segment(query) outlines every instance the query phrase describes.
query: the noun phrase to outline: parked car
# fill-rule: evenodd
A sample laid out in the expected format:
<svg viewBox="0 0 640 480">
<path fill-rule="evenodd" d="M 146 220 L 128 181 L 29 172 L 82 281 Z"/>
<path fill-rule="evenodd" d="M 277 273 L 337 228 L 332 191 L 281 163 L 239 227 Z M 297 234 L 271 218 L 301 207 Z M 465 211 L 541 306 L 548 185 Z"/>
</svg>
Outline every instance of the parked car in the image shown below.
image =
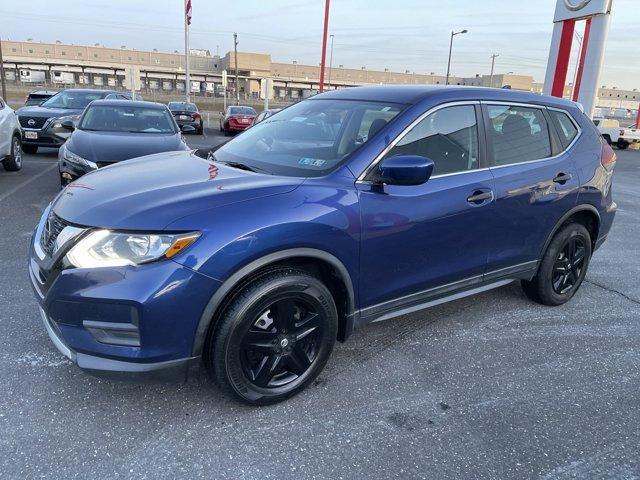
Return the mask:
<svg viewBox="0 0 640 480">
<path fill-rule="evenodd" d="M 261 113 L 254 117 L 254 119 L 251 125 L 252 126 L 265 120 L 273 115 L 278 112 L 282 110 L 281 108 L 276 108 L 274 109 L 267 109 L 262 111 Z"/>
<path fill-rule="evenodd" d="M 7 105 L 3 98 L 0 97 L 0 159 L 5 170 L 10 171 L 17 171 L 21 169 L 22 165 L 21 132 L 15 113 L 12 108 Z"/>
<path fill-rule="evenodd" d="M 55 91 L 45 90 L 38 90 L 36 91 L 30 92 L 27 96 L 25 100 L 24 106 L 30 106 L 39 105 L 59 92 Z"/>
<path fill-rule="evenodd" d="M 631 143 L 640 143 L 640 131 L 634 127 L 632 128 L 622 128 L 618 120 L 613 119 L 595 118 L 593 121 L 605 140 L 611 145 L 615 145 L 620 149 L 625 150 Z"/>
<path fill-rule="evenodd" d="M 250 127 L 256 115 L 256 111 L 252 107 L 242 106 L 229 106 L 226 111 L 221 113 L 220 124 L 220 131 L 227 135 L 229 135 L 243 131 Z"/>
<path fill-rule="evenodd" d="M 39 147 L 48 147 L 59 148 L 68 138 L 70 131 L 61 125 L 64 121 L 69 120 L 76 123 L 84 109 L 91 101 L 104 98 L 110 95 L 124 97 L 125 93 L 107 90 L 79 89 L 67 89 L 59 92 L 38 106 L 26 106 L 21 108 L 16 112 L 23 132 L 22 145 L 24 153 L 35 154 Z"/>
<path fill-rule="evenodd" d="M 282 401 L 307 387 L 323 369 L 337 340 L 344 342 L 357 327 L 519 281 L 529 299 L 552 307 L 572 299 L 584 279 L 593 252 L 604 243 L 617 210 L 610 189 L 616 157 L 588 117 L 571 101 L 510 90 L 408 86 L 404 87 L 361 87 L 327 92 L 290 106 L 278 114 L 278 121 L 261 123 L 202 157 L 190 152 L 165 153 L 125 162 L 89 174 L 66 187 L 41 216 L 31 243 L 30 275 L 46 329 L 57 348 L 80 367 L 98 375 L 172 374 L 183 379 L 190 366 L 202 362 L 225 393 L 253 405 Z"/>
<path fill-rule="evenodd" d="M 99 168 L 134 158 L 163 152 L 182 151 L 189 150 L 167 106 L 157 103 L 122 100 L 94 100 L 87 107 L 76 126 L 69 120 L 62 121 L 62 127 L 73 132 L 65 143 L 59 150 L 59 168 L 61 185 L 64 186 L 83 175 Z M 194 131 L 193 127 L 183 125 L 183 130 Z"/>
<path fill-rule="evenodd" d="M 203 119 L 195 103 L 179 102 L 169 102 L 168 107 L 180 127 L 187 125 L 194 127 L 195 133 L 202 135 L 204 131 L 203 124 Z"/>
</svg>

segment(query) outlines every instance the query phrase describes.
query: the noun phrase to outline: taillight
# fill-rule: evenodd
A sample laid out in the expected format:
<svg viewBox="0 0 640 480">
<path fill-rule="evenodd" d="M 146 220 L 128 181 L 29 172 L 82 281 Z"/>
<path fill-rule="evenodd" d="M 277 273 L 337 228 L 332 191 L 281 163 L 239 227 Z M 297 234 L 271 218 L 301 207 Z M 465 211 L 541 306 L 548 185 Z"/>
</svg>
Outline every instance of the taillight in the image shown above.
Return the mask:
<svg viewBox="0 0 640 480">
<path fill-rule="evenodd" d="M 607 142 L 603 142 L 602 147 L 600 163 L 607 171 L 612 171 L 615 165 L 617 158 L 615 153 L 612 148 Z"/>
<path fill-rule="evenodd" d="M 193 120 L 200 120 L 201 116 L 199 113 L 193 113 L 192 116 Z"/>
</svg>

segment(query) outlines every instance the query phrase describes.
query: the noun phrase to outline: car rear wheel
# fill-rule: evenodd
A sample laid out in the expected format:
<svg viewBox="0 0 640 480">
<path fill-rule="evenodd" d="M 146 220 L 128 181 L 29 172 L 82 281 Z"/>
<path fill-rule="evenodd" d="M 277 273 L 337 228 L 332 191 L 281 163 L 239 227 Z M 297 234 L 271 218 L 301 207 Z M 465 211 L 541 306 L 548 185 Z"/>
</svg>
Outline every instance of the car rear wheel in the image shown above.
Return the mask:
<svg viewBox="0 0 640 480">
<path fill-rule="evenodd" d="M 11 152 L 9 156 L 3 160 L 3 166 L 5 170 L 10 171 L 19 171 L 22 167 L 22 156 L 21 141 L 20 137 L 16 135 L 12 138 L 11 145 Z"/>
<path fill-rule="evenodd" d="M 618 148 L 622 150 L 624 150 L 628 148 L 629 147 L 629 143 L 623 140 L 618 140 L 617 145 Z"/>
<path fill-rule="evenodd" d="M 26 144 L 23 144 L 22 147 L 22 151 L 27 154 L 36 154 L 38 150 L 38 146 Z"/>
<path fill-rule="evenodd" d="M 603 137 L 608 144 L 611 145 L 612 143 L 612 141 L 610 135 L 606 134 L 604 134 Z"/>
<path fill-rule="evenodd" d="M 582 224 L 571 223 L 560 229 L 553 238 L 541 262 L 536 276 L 530 281 L 522 281 L 522 287 L 525 293 L 530 299 L 544 305 L 555 306 L 562 305 L 572 298 L 581 285 L 586 275 L 592 251 L 590 234 Z"/>
<path fill-rule="evenodd" d="M 320 280 L 302 270 L 282 269 L 262 275 L 248 285 L 232 299 L 209 338 L 205 354 L 205 364 L 216 382 L 225 392 L 234 398 L 253 405 L 264 405 L 282 401 L 298 393 L 317 377 L 324 367 L 333 349 L 337 332 L 337 310 L 330 292 Z"/>
</svg>

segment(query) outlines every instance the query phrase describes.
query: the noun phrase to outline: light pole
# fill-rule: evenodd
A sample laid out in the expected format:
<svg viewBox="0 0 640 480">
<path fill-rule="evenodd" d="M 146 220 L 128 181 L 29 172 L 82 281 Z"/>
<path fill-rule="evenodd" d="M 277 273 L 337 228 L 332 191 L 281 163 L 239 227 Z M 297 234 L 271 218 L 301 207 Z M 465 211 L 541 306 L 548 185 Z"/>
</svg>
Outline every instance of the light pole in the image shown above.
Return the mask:
<svg viewBox="0 0 640 480">
<path fill-rule="evenodd" d="M 6 93 L 5 75 L 4 68 L 2 52 L 2 40 L 0 37 L 0 80 L 2 97 L 5 101 L 7 100 Z"/>
<path fill-rule="evenodd" d="M 446 80 L 445 85 L 449 85 L 450 68 L 452 51 L 452 47 L 453 37 L 456 35 L 460 34 L 464 34 L 468 32 L 468 30 L 464 29 L 462 30 L 457 32 L 451 31 L 450 44 L 447 71 L 446 76 Z"/>
<path fill-rule="evenodd" d="M 328 76 L 328 80 L 327 84 L 329 89 L 331 88 L 331 82 L 332 64 L 333 52 L 334 40 L 334 36 L 332 33 L 330 36 L 331 41 L 330 54 L 330 59 Z"/>
</svg>

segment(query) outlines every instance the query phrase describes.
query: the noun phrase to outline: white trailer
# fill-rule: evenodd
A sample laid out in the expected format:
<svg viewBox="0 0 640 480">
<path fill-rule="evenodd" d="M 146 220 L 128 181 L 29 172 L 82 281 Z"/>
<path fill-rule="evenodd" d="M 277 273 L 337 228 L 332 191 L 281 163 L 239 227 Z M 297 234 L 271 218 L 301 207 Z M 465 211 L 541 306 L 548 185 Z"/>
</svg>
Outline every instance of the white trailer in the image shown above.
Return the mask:
<svg viewBox="0 0 640 480">
<path fill-rule="evenodd" d="M 20 69 L 20 81 L 23 83 L 45 83 L 46 79 L 46 72 L 42 71 L 25 69 Z"/>
<path fill-rule="evenodd" d="M 63 84 L 67 85 L 75 83 L 75 76 L 73 72 L 59 71 L 52 71 L 52 82 L 58 84 Z"/>
</svg>

